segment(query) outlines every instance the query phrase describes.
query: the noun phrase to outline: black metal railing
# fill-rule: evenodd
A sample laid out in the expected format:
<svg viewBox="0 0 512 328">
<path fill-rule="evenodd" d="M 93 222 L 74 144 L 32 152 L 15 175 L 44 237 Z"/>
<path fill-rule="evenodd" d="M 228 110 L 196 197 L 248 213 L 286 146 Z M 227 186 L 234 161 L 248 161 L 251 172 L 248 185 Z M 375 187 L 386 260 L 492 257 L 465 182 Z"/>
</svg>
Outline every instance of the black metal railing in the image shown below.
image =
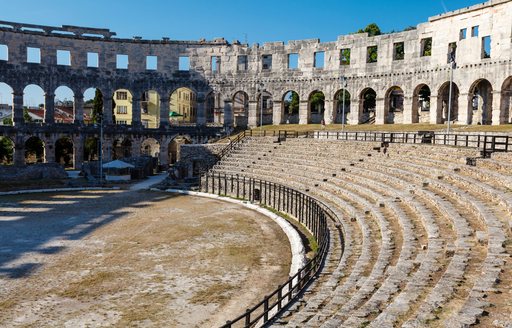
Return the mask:
<svg viewBox="0 0 512 328">
<path fill-rule="evenodd" d="M 249 327 L 259 324 L 266 324 L 296 298 L 309 284 L 321 270 L 328 251 L 330 237 L 328 224 L 328 220 L 336 220 L 336 215 L 325 204 L 306 194 L 286 186 L 262 180 L 236 175 L 228 175 L 209 172 L 200 177 L 200 189 L 204 192 L 246 200 L 271 208 L 276 211 L 285 213 L 294 217 L 310 231 L 318 243 L 318 249 L 314 256 L 294 275 L 276 289 L 264 297 L 262 301 L 248 309 L 244 313 L 225 324 L 222 328 L 241 327 Z"/>
</svg>

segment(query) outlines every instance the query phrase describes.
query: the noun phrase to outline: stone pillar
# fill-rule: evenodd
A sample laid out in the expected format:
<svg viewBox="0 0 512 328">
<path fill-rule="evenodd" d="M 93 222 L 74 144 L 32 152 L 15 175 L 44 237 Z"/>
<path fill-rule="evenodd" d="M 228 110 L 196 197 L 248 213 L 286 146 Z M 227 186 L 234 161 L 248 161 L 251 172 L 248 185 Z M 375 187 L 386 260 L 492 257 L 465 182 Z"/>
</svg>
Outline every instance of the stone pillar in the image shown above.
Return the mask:
<svg viewBox="0 0 512 328">
<path fill-rule="evenodd" d="M 22 125 L 26 122 L 24 122 L 23 97 L 23 92 L 13 92 L 13 124 L 16 126 Z M 24 157 L 24 153 L 23 156 L 23 165 L 25 162 Z"/>
<path fill-rule="evenodd" d="M 162 128 L 168 127 L 169 125 L 170 102 L 170 97 L 160 97 L 160 119 L 159 126 Z"/>
<path fill-rule="evenodd" d="M 131 125 L 136 127 L 141 126 L 141 98 L 139 97 L 133 96 L 132 99 L 132 121 Z"/>
<path fill-rule="evenodd" d="M 142 142 L 140 138 L 136 138 L 138 139 L 132 139 L 131 150 L 131 157 L 137 157 L 141 155 L 141 146 Z"/>
<path fill-rule="evenodd" d="M 350 102 L 350 113 L 347 113 L 347 124 L 352 125 L 358 125 L 360 121 L 360 118 L 362 114 L 361 112 L 362 110 L 362 106 L 360 103 L 361 100 L 358 98 L 352 98 Z M 348 107 L 346 104 L 346 108 Z"/>
<path fill-rule="evenodd" d="M 248 123 L 249 127 L 257 127 L 258 125 L 258 116 L 257 116 L 259 112 L 258 107 L 258 101 L 249 101 L 248 118 Z"/>
<path fill-rule="evenodd" d="M 273 125 L 280 125 L 283 121 L 284 113 L 284 107 L 282 101 L 274 101 L 273 104 L 273 116 L 272 121 Z"/>
<path fill-rule="evenodd" d="M 55 152 L 55 142 L 51 139 L 46 139 L 48 140 L 43 140 L 44 144 L 44 162 L 47 163 L 53 163 L 56 161 Z"/>
<path fill-rule="evenodd" d="M 225 100 L 224 98 L 224 121 L 223 123 L 224 127 L 232 127 L 233 125 L 233 116 L 232 105 L 232 101 L 230 98 L 226 98 Z"/>
<path fill-rule="evenodd" d="M 500 92 L 499 103 L 498 108 L 500 108 L 500 123 L 505 124 L 511 123 L 510 119 L 512 115 L 512 91 L 508 90 L 502 90 L 501 94 Z"/>
<path fill-rule="evenodd" d="M 459 93 L 458 97 L 457 99 L 456 94 L 453 95 L 451 115 L 451 120 L 459 124 L 470 124 L 472 120 L 472 100 L 468 93 Z M 454 115 L 454 110 L 458 106 L 458 115 Z M 460 101 L 460 99 L 468 101 Z"/>
<path fill-rule="evenodd" d="M 84 155 L 84 151 L 85 137 L 80 137 L 75 140 L 74 141 L 73 145 L 74 159 L 74 169 L 76 170 L 81 169 L 83 163 Z"/>
<path fill-rule="evenodd" d="M 499 125 L 506 122 L 504 119 L 504 107 L 502 111 L 502 93 L 499 91 L 493 91 L 492 96 L 492 125 Z"/>
<path fill-rule="evenodd" d="M 386 124 L 386 116 L 387 116 L 385 112 L 385 98 L 376 98 L 375 119 L 375 124 L 377 125 L 381 125 Z"/>
<path fill-rule="evenodd" d="M 308 124 L 309 122 L 310 117 L 309 106 L 309 101 L 307 100 L 302 100 L 302 98 L 299 102 L 299 124 Z"/>
<path fill-rule="evenodd" d="M 13 164 L 16 166 L 24 166 L 25 164 L 25 144 L 23 138 L 23 136 L 19 135 L 15 136 L 14 145 Z"/>
<path fill-rule="evenodd" d="M 103 162 L 108 162 L 112 160 L 113 158 L 113 141 L 111 137 L 105 137 L 105 135 L 102 143 L 103 157 Z"/>
<path fill-rule="evenodd" d="M 430 124 L 442 124 L 442 100 L 436 96 L 432 95 L 430 97 L 430 113 L 429 111 L 430 117 Z"/>
<path fill-rule="evenodd" d="M 334 121 L 334 117 L 333 113 L 335 113 L 334 109 L 333 108 L 335 102 L 331 100 L 327 100 L 327 98 L 324 102 L 324 115 L 323 117 L 325 124 L 332 124 Z"/>
<path fill-rule="evenodd" d="M 44 123 L 49 124 L 55 123 L 54 118 L 54 109 L 55 105 L 54 102 L 55 96 L 56 95 L 47 93 L 46 95 L 45 93 L 45 108 Z"/>
<path fill-rule="evenodd" d="M 203 126 L 206 125 L 207 121 L 206 106 L 206 98 L 201 95 L 197 97 L 196 105 L 197 105 L 196 121 L 197 125 Z"/>
<path fill-rule="evenodd" d="M 413 98 L 411 97 L 405 97 L 404 95 L 403 104 L 403 120 L 402 124 L 412 124 L 414 120 L 413 119 Z M 415 107 L 418 104 L 414 104 Z"/>
<path fill-rule="evenodd" d="M 159 159 L 160 165 L 162 165 L 164 169 L 168 168 L 169 164 L 169 154 L 168 156 L 169 148 L 169 142 L 166 142 L 168 141 L 164 139 L 160 144 L 160 148 Z"/>
<path fill-rule="evenodd" d="M 109 97 L 103 96 L 103 119 L 104 125 L 108 125 L 114 123 L 116 123 L 111 120 L 113 120 L 112 113 L 112 97 Z"/>
<path fill-rule="evenodd" d="M 84 111 L 84 99 L 83 95 L 77 93 L 74 97 L 74 123 L 80 125 L 84 124 L 83 123 Z"/>
</svg>

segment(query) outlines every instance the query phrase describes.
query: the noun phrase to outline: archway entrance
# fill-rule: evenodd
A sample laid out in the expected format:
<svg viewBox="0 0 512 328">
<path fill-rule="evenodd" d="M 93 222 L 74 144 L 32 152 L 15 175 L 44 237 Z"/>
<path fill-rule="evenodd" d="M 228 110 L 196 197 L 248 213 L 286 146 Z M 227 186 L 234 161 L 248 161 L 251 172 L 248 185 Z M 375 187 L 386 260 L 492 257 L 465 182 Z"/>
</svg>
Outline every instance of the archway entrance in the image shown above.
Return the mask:
<svg viewBox="0 0 512 328">
<path fill-rule="evenodd" d="M 234 126 L 237 127 L 241 127 L 246 128 L 248 125 L 248 115 L 249 99 L 248 94 L 243 91 L 237 91 L 233 97 L 233 104 Z"/>
<path fill-rule="evenodd" d="M 171 122 L 175 124 L 186 123 L 196 123 L 197 107 L 196 94 L 190 89 L 181 87 L 177 89 L 171 94 L 170 101 L 170 118 Z"/>
<path fill-rule="evenodd" d="M 350 112 L 351 100 L 351 94 L 346 90 L 341 89 L 336 92 L 334 99 L 335 112 L 333 113 L 334 117 L 334 123 L 347 123 L 347 118 Z M 346 115 L 343 117 L 343 113 Z"/>
<path fill-rule="evenodd" d="M 360 93 L 359 100 L 359 104 L 360 108 L 359 113 L 359 123 L 366 124 L 371 124 L 375 123 L 375 119 L 376 99 L 377 95 L 375 91 L 371 88 L 366 88 Z"/>
<path fill-rule="evenodd" d="M 488 125 L 492 124 L 492 87 L 489 81 L 485 79 L 481 79 L 473 83 L 468 95 L 469 104 L 471 116 L 469 120 L 470 123 L 476 125 Z"/>
<path fill-rule="evenodd" d="M 28 139 L 25 143 L 25 163 L 27 164 L 44 163 L 44 143 L 40 138 L 33 136 Z"/>
<path fill-rule="evenodd" d="M 445 82 L 440 88 L 438 92 L 438 102 L 437 111 L 438 123 L 444 123 L 448 120 L 449 102 L 449 96 L 450 82 Z M 459 94 L 459 90 L 458 86 L 454 83 L 452 83 L 451 111 L 450 116 L 450 121 L 457 121 L 458 119 L 459 107 L 458 102 Z"/>
<path fill-rule="evenodd" d="M 323 92 L 317 90 L 312 92 L 309 96 L 308 101 L 308 107 L 310 114 L 310 123 L 317 123 L 315 124 L 321 123 L 324 118 L 325 106 L 325 96 Z"/>
<path fill-rule="evenodd" d="M 430 98 L 431 92 L 429 87 L 425 84 L 419 84 L 415 89 L 413 94 L 412 109 L 412 123 L 430 123 Z"/>
<path fill-rule="evenodd" d="M 10 138 L 4 137 L 0 137 L 0 165 L 9 165 L 13 163 L 14 149 L 14 144 Z"/>
<path fill-rule="evenodd" d="M 501 90 L 501 98 L 500 119 L 500 123 L 512 123 L 512 76 L 507 78 L 503 84 Z"/>
<path fill-rule="evenodd" d="M 73 143 L 71 139 L 67 137 L 64 137 L 57 140 L 55 144 L 55 158 L 56 162 L 62 165 L 66 168 L 74 168 L 73 147 Z"/>
<path fill-rule="evenodd" d="M 299 109 L 300 99 L 298 93 L 294 91 L 287 91 L 283 96 L 282 104 L 283 110 L 284 115 L 283 120 L 287 124 L 299 124 Z"/>
<path fill-rule="evenodd" d="M 397 86 L 393 86 L 386 92 L 385 101 L 385 123 L 393 124 L 398 123 L 403 123 L 403 115 L 404 97 L 404 93 L 402 89 Z"/>
</svg>

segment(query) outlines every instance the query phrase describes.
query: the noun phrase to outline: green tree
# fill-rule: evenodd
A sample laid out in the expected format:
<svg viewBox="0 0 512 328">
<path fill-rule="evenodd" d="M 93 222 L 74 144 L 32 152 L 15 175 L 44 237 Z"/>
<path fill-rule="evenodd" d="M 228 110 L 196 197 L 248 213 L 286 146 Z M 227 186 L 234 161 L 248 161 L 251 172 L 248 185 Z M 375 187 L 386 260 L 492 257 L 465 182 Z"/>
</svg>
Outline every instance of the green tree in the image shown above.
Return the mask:
<svg viewBox="0 0 512 328">
<path fill-rule="evenodd" d="M 3 118 L 3 122 L 2 120 L 3 125 L 10 126 L 14 125 L 13 124 L 12 118 L 10 117 L 7 117 Z"/>
<path fill-rule="evenodd" d="M 311 96 L 310 99 L 310 104 L 311 112 L 314 113 L 323 113 L 324 109 L 325 99 L 325 97 L 323 93 L 319 91 L 315 91 Z"/>
<path fill-rule="evenodd" d="M 93 100 L 93 104 L 92 115 L 91 120 L 92 118 L 92 123 L 97 123 L 99 122 L 100 116 L 103 111 L 103 96 L 100 90 L 96 88 L 95 92 L 95 96 Z"/>
<path fill-rule="evenodd" d="M 296 114 L 299 112 L 299 97 L 297 93 L 293 91 L 292 90 L 290 97 L 290 98 L 285 100 L 285 105 L 286 111 L 289 115 Z"/>
<path fill-rule="evenodd" d="M 25 107 L 23 111 L 24 122 L 25 121 L 27 123 L 33 122 L 33 120 L 31 116 L 30 116 L 27 108 Z"/>
<path fill-rule="evenodd" d="M 364 29 L 360 29 L 356 32 L 359 33 L 367 33 L 369 37 L 380 35 L 382 34 L 382 33 L 379 27 L 376 23 L 370 23 Z"/>
<path fill-rule="evenodd" d="M 0 138 L 0 164 L 8 164 L 12 163 L 13 155 L 14 149 L 13 151 L 14 146 L 12 142 L 9 138 L 1 137 Z"/>
</svg>

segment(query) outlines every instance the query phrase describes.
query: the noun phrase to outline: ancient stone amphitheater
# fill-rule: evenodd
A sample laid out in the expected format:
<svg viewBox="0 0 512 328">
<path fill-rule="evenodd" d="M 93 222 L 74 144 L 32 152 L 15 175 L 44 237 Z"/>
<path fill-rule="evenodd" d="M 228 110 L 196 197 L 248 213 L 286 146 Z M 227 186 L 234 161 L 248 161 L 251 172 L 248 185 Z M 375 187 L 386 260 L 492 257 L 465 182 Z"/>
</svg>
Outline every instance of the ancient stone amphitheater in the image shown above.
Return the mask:
<svg viewBox="0 0 512 328">
<path fill-rule="evenodd" d="M 219 182 L 219 193 L 231 194 L 234 179 L 255 179 L 282 185 L 311 196 L 325 204 L 334 214 L 329 221 L 330 238 L 326 261 L 318 276 L 300 297 L 299 301 L 294 303 L 273 321 L 271 325 L 293 327 L 421 327 L 430 326 L 465 327 L 477 324 L 482 327 L 512 327 L 512 153 L 494 152 L 491 158 L 481 158 L 479 149 L 446 145 L 373 141 L 338 140 L 339 132 L 328 137 L 326 132 L 316 134 L 314 138 L 245 137 L 209 171 L 210 185 Z M 261 182 L 251 186 L 263 190 Z"/>
</svg>

